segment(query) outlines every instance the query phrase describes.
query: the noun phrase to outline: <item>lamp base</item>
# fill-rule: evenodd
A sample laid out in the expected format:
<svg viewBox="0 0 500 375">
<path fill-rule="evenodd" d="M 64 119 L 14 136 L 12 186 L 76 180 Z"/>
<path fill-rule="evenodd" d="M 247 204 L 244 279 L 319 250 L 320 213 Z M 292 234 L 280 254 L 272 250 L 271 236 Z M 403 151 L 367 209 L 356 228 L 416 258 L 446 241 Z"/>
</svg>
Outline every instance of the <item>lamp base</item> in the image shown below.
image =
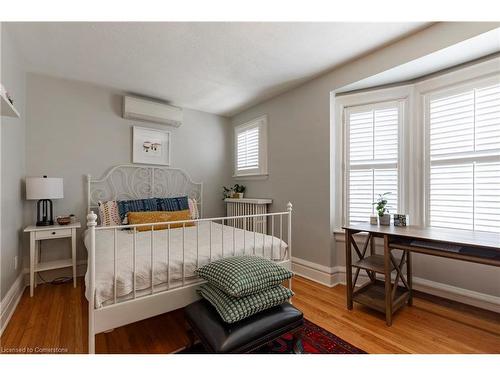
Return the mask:
<svg viewBox="0 0 500 375">
<path fill-rule="evenodd" d="M 50 226 L 54 225 L 54 221 L 50 220 L 47 220 L 43 221 L 38 221 L 36 222 L 36 226 Z"/>
<path fill-rule="evenodd" d="M 49 226 L 54 225 L 53 214 L 53 208 L 52 201 L 48 199 L 42 199 L 37 202 L 37 219 L 36 226 Z"/>
</svg>

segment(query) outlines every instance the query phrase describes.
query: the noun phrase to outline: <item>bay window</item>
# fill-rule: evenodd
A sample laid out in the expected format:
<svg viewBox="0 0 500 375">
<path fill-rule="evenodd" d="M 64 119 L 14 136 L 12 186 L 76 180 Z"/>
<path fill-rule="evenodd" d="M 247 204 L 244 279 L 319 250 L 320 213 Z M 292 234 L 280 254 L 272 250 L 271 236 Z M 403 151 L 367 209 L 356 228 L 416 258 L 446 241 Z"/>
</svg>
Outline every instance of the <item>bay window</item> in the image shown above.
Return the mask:
<svg viewBox="0 0 500 375">
<path fill-rule="evenodd" d="M 374 213 L 373 203 L 379 194 L 389 192 L 389 212 L 409 214 L 411 224 L 438 227 L 493 232 L 500 232 L 500 80 L 499 57 L 427 79 L 416 80 L 410 84 L 335 96 L 336 124 L 332 137 L 334 153 L 333 206 L 337 229 L 342 225 L 369 222 L 369 216 Z"/>
</svg>

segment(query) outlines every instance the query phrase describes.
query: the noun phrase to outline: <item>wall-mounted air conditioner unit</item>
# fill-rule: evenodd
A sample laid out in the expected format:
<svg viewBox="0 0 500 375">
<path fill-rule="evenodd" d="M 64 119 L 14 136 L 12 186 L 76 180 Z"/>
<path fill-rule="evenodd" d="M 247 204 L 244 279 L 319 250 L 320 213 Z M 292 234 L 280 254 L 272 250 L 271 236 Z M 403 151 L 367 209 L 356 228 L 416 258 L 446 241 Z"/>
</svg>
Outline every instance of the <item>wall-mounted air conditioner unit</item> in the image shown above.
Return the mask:
<svg viewBox="0 0 500 375">
<path fill-rule="evenodd" d="M 123 118 L 137 120 L 166 124 L 178 127 L 182 124 L 183 118 L 183 112 L 181 108 L 171 106 L 166 104 L 139 98 L 128 96 L 124 96 L 123 101 Z"/>
</svg>

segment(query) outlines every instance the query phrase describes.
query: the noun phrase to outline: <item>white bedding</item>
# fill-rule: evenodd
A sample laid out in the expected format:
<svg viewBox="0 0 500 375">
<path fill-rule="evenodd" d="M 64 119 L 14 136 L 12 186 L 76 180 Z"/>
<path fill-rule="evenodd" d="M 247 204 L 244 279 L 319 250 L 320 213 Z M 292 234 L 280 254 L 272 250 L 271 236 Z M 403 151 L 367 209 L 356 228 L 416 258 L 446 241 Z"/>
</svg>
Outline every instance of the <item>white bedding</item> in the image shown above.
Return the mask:
<svg viewBox="0 0 500 375">
<path fill-rule="evenodd" d="M 185 228 L 184 239 L 184 268 L 183 264 L 183 228 L 154 231 L 153 270 L 153 287 L 157 290 L 166 289 L 168 276 L 171 286 L 182 280 L 183 268 L 185 279 L 195 279 L 194 270 L 210 261 L 229 256 L 246 254 L 262 256 L 274 260 L 283 260 L 287 244 L 278 238 L 258 233 L 251 232 L 212 222 L 198 222 L 196 226 Z M 96 230 L 95 251 L 95 305 L 97 309 L 114 300 L 114 230 Z M 117 244 L 116 297 L 122 299 L 130 295 L 133 291 L 133 232 L 126 230 L 117 230 Z M 136 261 L 136 291 L 145 291 L 151 288 L 151 231 L 137 232 Z M 86 231 L 84 240 L 86 247 L 89 248 L 89 231 Z M 88 300 L 88 269 L 85 279 L 87 289 L 86 295 Z M 168 251 L 168 233 L 170 237 L 170 251 Z M 199 231 L 199 241 L 197 246 L 197 231 Z M 210 237 L 210 223 L 212 228 Z"/>
</svg>

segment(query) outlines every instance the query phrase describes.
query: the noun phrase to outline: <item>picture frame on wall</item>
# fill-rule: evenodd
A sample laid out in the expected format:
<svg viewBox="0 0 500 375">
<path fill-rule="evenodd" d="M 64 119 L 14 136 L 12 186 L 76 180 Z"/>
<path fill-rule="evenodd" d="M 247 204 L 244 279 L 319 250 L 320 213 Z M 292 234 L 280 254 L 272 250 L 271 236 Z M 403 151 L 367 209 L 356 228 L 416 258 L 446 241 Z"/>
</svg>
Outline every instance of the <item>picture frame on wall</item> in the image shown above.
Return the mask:
<svg viewBox="0 0 500 375">
<path fill-rule="evenodd" d="M 150 164 L 170 166 L 171 144 L 170 146 L 171 133 L 168 131 L 157 129 L 134 126 L 133 129 L 133 156 L 132 154 L 133 163 L 144 164 Z"/>
</svg>

